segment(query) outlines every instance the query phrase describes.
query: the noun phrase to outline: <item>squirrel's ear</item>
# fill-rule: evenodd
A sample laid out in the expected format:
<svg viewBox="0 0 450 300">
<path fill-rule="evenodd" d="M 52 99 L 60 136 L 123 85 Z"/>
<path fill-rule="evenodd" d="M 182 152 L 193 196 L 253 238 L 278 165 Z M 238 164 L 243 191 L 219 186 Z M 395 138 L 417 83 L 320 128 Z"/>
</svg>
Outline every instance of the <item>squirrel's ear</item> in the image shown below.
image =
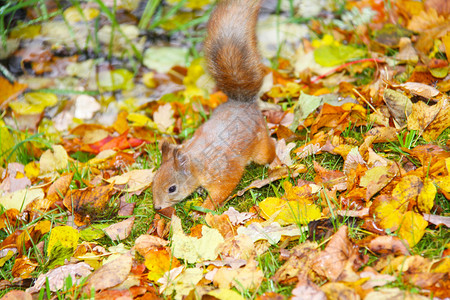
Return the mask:
<svg viewBox="0 0 450 300">
<path fill-rule="evenodd" d="M 173 150 L 174 166 L 176 170 L 179 170 L 185 172 L 187 171 L 187 166 L 189 159 L 188 157 L 181 149 L 177 148 Z"/>
<path fill-rule="evenodd" d="M 165 140 L 162 144 L 161 148 L 162 158 L 162 162 L 164 162 L 168 160 L 170 158 L 177 146 L 173 144 L 169 143 L 166 141 Z"/>
</svg>

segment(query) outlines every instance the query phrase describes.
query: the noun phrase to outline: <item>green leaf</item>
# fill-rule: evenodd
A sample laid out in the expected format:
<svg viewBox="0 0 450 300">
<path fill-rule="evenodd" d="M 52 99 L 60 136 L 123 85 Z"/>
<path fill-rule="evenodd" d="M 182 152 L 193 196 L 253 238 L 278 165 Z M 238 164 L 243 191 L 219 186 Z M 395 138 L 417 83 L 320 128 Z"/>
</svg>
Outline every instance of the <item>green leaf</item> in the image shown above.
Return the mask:
<svg viewBox="0 0 450 300">
<path fill-rule="evenodd" d="M 345 45 L 326 45 L 318 48 L 314 51 L 314 57 L 316 62 L 322 66 L 326 67 L 330 67 L 340 65 L 348 61 L 353 60 L 358 58 L 362 58 L 366 55 L 366 51 L 362 49 L 351 46 Z"/>
</svg>

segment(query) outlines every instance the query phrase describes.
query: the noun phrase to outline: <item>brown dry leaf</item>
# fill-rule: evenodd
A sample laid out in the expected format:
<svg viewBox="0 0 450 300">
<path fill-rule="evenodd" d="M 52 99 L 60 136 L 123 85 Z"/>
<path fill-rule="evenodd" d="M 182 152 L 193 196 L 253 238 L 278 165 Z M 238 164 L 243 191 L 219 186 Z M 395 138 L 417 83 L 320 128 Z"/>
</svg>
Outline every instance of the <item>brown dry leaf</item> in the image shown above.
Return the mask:
<svg viewBox="0 0 450 300">
<path fill-rule="evenodd" d="M 149 235 L 140 235 L 135 241 L 135 246 L 136 251 L 138 251 L 140 255 L 145 256 L 145 255 L 150 249 L 166 247 L 168 245 L 168 241 L 165 240 L 155 236 Z"/>
<path fill-rule="evenodd" d="M 255 216 L 255 214 L 250 212 L 243 212 L 241 213 L 237 211 L 234 207 L 229 207 L 227 211 L 224 212 L 224 214 L 228 216 L 231 223 L 232 224 L 236 226 L 237 225 L 243 224 L 247 221 Z"/>
<path fill-rule="evenodd" d="M 340 299 L 353 300 L 357 300 L 361 299 L 360 297 L 353 288 L 349 287 L 343 283 L 335 282 L 329 282 L 322 286 L 321 289 L 326 295 L 328 300 L 329 299 Z"/>
<path fill-rule="evenodd" d="M 358 260 L 358 251 L 348 238 L 347 233 L 347 226 L 342 226 L 333 236 L 323 252 L 320 253 L 315 259 L 312 267 L 315 272 L 333 281 L 337 279 L 344 269 L 347 262 L 354 264 L 356 264 Z"/>
<path fill-rule="evenodd" d="M 411 39 L 406 37 L 401 37 L 399 43 L 399 51 L 395 56 L 395 57 L 399 62 L 400 63 L 417 64 L 419 57 L 411 42 Z"/>
<path fill-rule="evenodd" d="M 276 141 L 276 152 L 277 156 L 281 163 L 287 166 L 291 166 L 293 163 L 290 155 L 293 148 L 296 146 L 295 143 L 290 143 L 286 145 L 286 141 L 283 139 Z"/>
<path fill-rule="evenodd" d="M 361 177 L 359 185 L 366 188 L 366 195 L 365 199 L 367 200 L 371 199 L 374 195 L 380 191 L 387 185 L 391 182 L 394 177 L 398 175 L 398 166 L 395 164 L 388 166 L 380 166 L 370 169 Z"/>
<path fill-rule="evenodd" d="M 449 2 L 446 0 L 426 0 L 425 2 L 425 6 L 427 9 L 431 8 L 435 9 L 438 13 L 440 15 L 446 16 L 450 15 L 450 2 Z"/>
<path fill-rule="evenodd" d="M 37 223 L 33 226 L 25 229 L 16 239 L 16 244 L 20 254 L 21 254 L 23 250 L 29 248 L 37 243 L 43 235 L 49 232 L 53 224 L 48 220 L 42 220 Z"/>
<path fill-rule="evenodd" d="M 73 178 L 73 173 L 69 173 L 58 178 L 49 188 L 47 192 L 47 196 L 46 197 L 51 204 L 52 204 L 63 199 L 64 195 L 66 195 L 67 191 L 68 191 Z"/>
<path fill-rule="evenodd" d="M 292 296 L 289 300 L 326 300 L 327 298 L 325 293 L 316 285 L 311 281 L 309 280 L 300 280 L 296 286 L 292 291 Z"/>
<path fill-rule="evenodd" d="M 399 86 L 410 93 L 416 95 L 418 95 L 425 98 L 430 99 L 435 97 L 440 93 L 439 90 L 429 85 L 423 83 L 415 82 L 408 82 L 404 83 L 399 85 Z"/>
<path fill-rule="evenodd" d="M 439 100 L 436 106 L 440 106 L 439 112 L 432 122 L 427 126 L 422 135 L 425 140 L 429 141 L 434 140 L 446 129 L 450 126 L 450 102 L 449 98 L 445 97 Z"/>
<path fill-rule="evenodd" d="M 127 300 L 133 300 L 133 295 L 130 290 L 125 289 L 127 290 L 105 290 L 95 294 L 95 299 L 98 300 L 108 300 L 112 299 Z"/>
<path fill-rule="evenodd" d="M 115 241 L 119 241 L 125 239 L 130 235 L 132 228 L 134 224 L 135 216 L 133 216 L 121 222 L 114 224 L 111 225 L 104 229 L 105 233 L 109 236 L 111 240 Z"/>
<path fill-rule="evenodd" d="M 412 292 L 402 290 L 398 288 L 382 288 L 375 291 L 368 293 L 364 299 L 365 300 L 378 300 L 382 299 L 397 300 L 426 300 L 430 298 L 420 295 L 416 293 L 410 293 Z"/>
<path fill-rule="evenodd" d="M 398 130 L 393 127 L 382 127 L 378 126 L 371 129 L 366 133 L 365 137 L 369 136 L 373 136 L 377 137 L 371 142 L 374 143 L 384 143 L 397 140 L 397 136 Z"/>
<path fill-rule="evenodd" d="M 228 257 L 236 259 L 243 259 L 247 260 L 256 254 L 255 245 L 250 237 L 244 234 L 234 236 L 234 237 L 225 241 L 222 249 L 220 254 L 225 257 Z"/>
<path fill-rule="evenodd" d="M 450 126 L 450 117 L 448 116 L 450 113 L 450 104 L 447 98 L 442 98 L 436 105 L 430 106 L 422 102 L 418 102 L 413 104 L 411 115 L 408 118 L 408 130 L 419 130 L 423 137 L 428 141 L 436 139 L 439 135 L 443 131 Z"/>
<path fill-rule="evenodd" d="M 33 296 L 29 293 L 24 291 L 18 290 L 12 290 L 8 292 L 2 297 L 2 300 L 32 300 L 33 298 Z"/>
<path fill-rule="evenodd" d="M 404 126 L 406 124 L 407 118 L 410 114 L 412 110 L 412 103 L 410 99 L 402 93 L 391 89 L 385 89 L 383 94 L 383 98 L 387 106 L 392 117 L 396 120 L 400 127 Z"/>
<path fill-rule="evenodd" d="M 78 284 L 83 278 L 91 274 L 93 268 L 84 262 L 80 262 L 80 263 L 64 265 L 53 269 L 44 274 L 40 274 L 34 284 L 31 288 L 27 289 L 27 292 L 34 293 L 38 292 L 45 287 L 48 278 L 50 290 L 54 292 L 61 290 L 64 286 L 66 282 L 66 278 L 70 276 L 72 278 L 72 282 L 74 286 Z"/>
<path fill-rule="evenodd" d="M 133 258 L 129 253 L 126 253 L 111 261 L 110 261 L 102 266 L 93 273 L 92 273 L 83 289 L 84 293 L 90 293 L 91 289 L 93 289 L 96 291 L 105 289 L 113 287 L 123 282 L 128 276 L 131 270 Z"/>
<path fill-rule="evenodd" d="M 343 173 L 347 175 L 349 174 L 351 170 L 357 170 L 359 165 L 364 166 L 366 166 L 366 163 L 364 159 L 360 153 L 357 147 L 353 147 L 350 151 L 345 158 L 345 160 L 343 168 Z"/>
<path fill-rule="evenodd" d="M 392 236 L 379 236 L 374 239 L 370 241 L 369 246 L 368 246 L 371 251 L 385 255 L 390 253 L 400 255 L 410 255 L 408 247 L 403 241 L 396 237 Z"/>
<path fill-rule="evenodd" d="M 260 188 L 269 184 L 274 181 L 284 178 L 288 177 L 295 178 L 301 173 L 306 173 L 308 169 L 305 165 L 301 164 L 299 165 L 295 165 L 290 168 L 286 167 L 280 167 L 275 169 L 270 172 L 268 178 L 260 180 L 259 179 L 252 182 L 248 186 L 243 189 L 239 191 L 234 195 L 230 196 L 227 200 L 228 201 L 233 198 L 237 196 L 241 196 L 247 191 L 253 188 Z"/>
<path fill-rule="evenodd" d="M 408 24 L 407 29 L 412 30 L 418 32 L 422 32 L 426 30 L 443 24 L 446 22 L 446 18 L 443 16 L 439 16 L 437 12 L 434 8 L 431 8 L 427 10 L 423 10 L 417 15 L 412 17 L 409 23 Z"/>
<path fill-rule="evenodd" d="M 343 172 L 335 170 L 329 170 L 321 166 L 314 160 L 314 168 L 316 175 L 314 179 L 315 183 L 329 189 L 333 190 L 342 191 L 347 189 L 346 177 Z"/>
<path fill-rule="evenodd" d="M 224 214 L 220 215 L 212 215 L 211 213 L 207 213 L 206 217 L 205 215 L 205 220 L 208 225 L 212 228 L 214 228 L 218 230 L 222 236 L 226 239 L 230 238 L 236 235 L 235 231 L 232 224 L 231 223 L 229 218 L 228 215 Z"/>
<path fill-rule="evenodd" d="M 349 122 L 349 118 L 350 112 L 346 111 L 341 107 L 333 106 L 325 103 L 322 108 L 319 114 L 315 120 L 311 127 L 311 134 L 315 134 L 321 127 L 326 127 L 336 128 L 340 123 L 343 131 Z"/>
<path fill-rule="evenodd" d="M 79 226 L 85 225 L 105 214 L 107 209 L 108 204 L 112 198 L 113 195 L 117 192 L 111 184 L 107 186 L 90 187 L 83 189 L 69 191 L 63 201 L 63 203 L 69 211 L 73 212 L 75 216 L 75 223 Z"/>
<path fill-rule="evenodd" d="M 223 267 L 218 270 L 214 277 L 213 281 L 215 286 L 222 288 L 228 289 L 234 287 L 239 291 L 244 292 L 242 291 L 248 290 L 252 291 L 258 288 L 262 281 L 264 277 L 264 273 L 257 267 L 257 263 L 254 259 L 250 259 L 245 267 L 235 270 Z"/>
<path fill-rule="evenodd" d="M 291 284 L 304 276 L 306 278 L 311 277 L 312 264 L 316 258 L 319 253 L 318 246 L 316 242 L 305 242 L 300 244 L 289 250 L 289 257 L 287 261 L 276 271 L 272 278 L 275 282 L 279 282 L 285 284 Z"/>
<path fill-rule="evenodd" d="M 390 275 L 384 274 L 380 274 L 368 266 L 366 269 L 359 274 L 361 278 L 361 279 L 370 278 L 370 279 L 365 282 L 361 286 L 364 290 L 368 290 L 374 288 L 374 287 L 383 286 L 391 282 L 396 281 L 397 277 Z"/>
<path fill-rule="evenodd" d="M 0 216 L 0 230 L 1 230 L 9 226 L 14 226 L 12 227 L 16 228 L 16 225 L 17 219 L 20 213 L 19 210 L 13 208 L 7 210 L 2 214 Z"/>
<path fill-rule="evenodd" d="M 430 166 L 431 169 L 440 162 L 444 162 L 448 158 L 450 157 L 450 152 L 436 145 L 430 144 L 425 145 L 419 145 L 412 149 L 403 149 L 408 153 L 417 158 L 423 166 Z M 435 176 L 433 172 L 430 173 Z"/>
<path fill-rule="evenodd" d="M 32 273 L 39 264 L 37 262 L 33 262 L 26 256 L 21 256 L 23 257 L 16 258 L 13 266 L 11 270 L 11 275 L 15 278 L 19 277 L 22 278 L 28 278 L 32 277 Z"/>
<path fill-rule="evenodd" d="M 445 227 L 450 228 L 450 217 L 446 216 L 442 216 L 429 214 L 423 214 L 424 220 L 433 224 L 437 226 L 442 225 L 447 226 Z"/>
</svg>

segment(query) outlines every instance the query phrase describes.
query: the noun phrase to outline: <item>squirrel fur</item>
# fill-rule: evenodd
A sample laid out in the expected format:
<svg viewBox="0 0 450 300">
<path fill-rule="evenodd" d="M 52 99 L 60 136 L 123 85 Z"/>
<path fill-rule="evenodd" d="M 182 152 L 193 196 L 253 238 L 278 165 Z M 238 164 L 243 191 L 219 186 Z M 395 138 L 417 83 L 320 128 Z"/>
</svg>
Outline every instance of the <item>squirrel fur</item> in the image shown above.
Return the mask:
<svg viewBox="0 0 450 300">
<path fill-rule="evenodd" d="M 153 180 L 153 200 L 155 209 L 161 209 L 172 206 L 181 201 L 201 186 L 207 190 L 209 195 L 202 206 L 209 209 L 214 209 L 224 201 L 236 187 L 243 175 L 246 165 L 251 162 L 262 164 L 272 163 L 276 155 L 274 141 L 270 138 L 265 121 L 256 101 L 265 73 L 258 50 L 255 29 L 261 1 L 247 0 L 221 0 L 212 13 L 208 25 L 208 32 L 204 47 L 208 68 L 216 82 L 219 89 L 228 96 L 228 101 L 216 108 L 209 120 L 197 129 L 192 138 L 178 146 L 167 143 L 162 143 L 162 163 Z"/>
</svg>

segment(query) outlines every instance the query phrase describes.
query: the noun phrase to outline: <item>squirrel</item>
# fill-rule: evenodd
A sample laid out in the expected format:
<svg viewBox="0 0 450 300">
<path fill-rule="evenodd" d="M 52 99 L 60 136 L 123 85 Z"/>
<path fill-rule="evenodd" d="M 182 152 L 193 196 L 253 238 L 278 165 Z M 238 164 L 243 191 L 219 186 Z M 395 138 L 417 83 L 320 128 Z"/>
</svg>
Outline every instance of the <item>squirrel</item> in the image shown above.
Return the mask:
<svg viewBox="0 0 450 300">
<path fill-rule="evenodd" d="M 154 178 L 153 185 L 153 206 L 158 210 L 172 206 L 184 199 L 201 186 L 208 191 L 209 195 L 201 207 L 214 210 L 230 195 L 241 179 L 247 163 L 270 164 L 275 158 L 275 142 L 269 135 L 265 120 L 256 102 L 265 72 L 257 46 L 255 29 L 261 0 L 221 0 L 212 13 L 207 26 L 207 35 L 204 45 L 205 55 L 209 71 L 216 82 L 218 89 L 227 95 L 228 101 L 218 106 L 211 115 L 210 119 L 198 128 L 191 139 L 178 146 L 164 142 L 161 147 L 162 163 Z"/>
</svg>

